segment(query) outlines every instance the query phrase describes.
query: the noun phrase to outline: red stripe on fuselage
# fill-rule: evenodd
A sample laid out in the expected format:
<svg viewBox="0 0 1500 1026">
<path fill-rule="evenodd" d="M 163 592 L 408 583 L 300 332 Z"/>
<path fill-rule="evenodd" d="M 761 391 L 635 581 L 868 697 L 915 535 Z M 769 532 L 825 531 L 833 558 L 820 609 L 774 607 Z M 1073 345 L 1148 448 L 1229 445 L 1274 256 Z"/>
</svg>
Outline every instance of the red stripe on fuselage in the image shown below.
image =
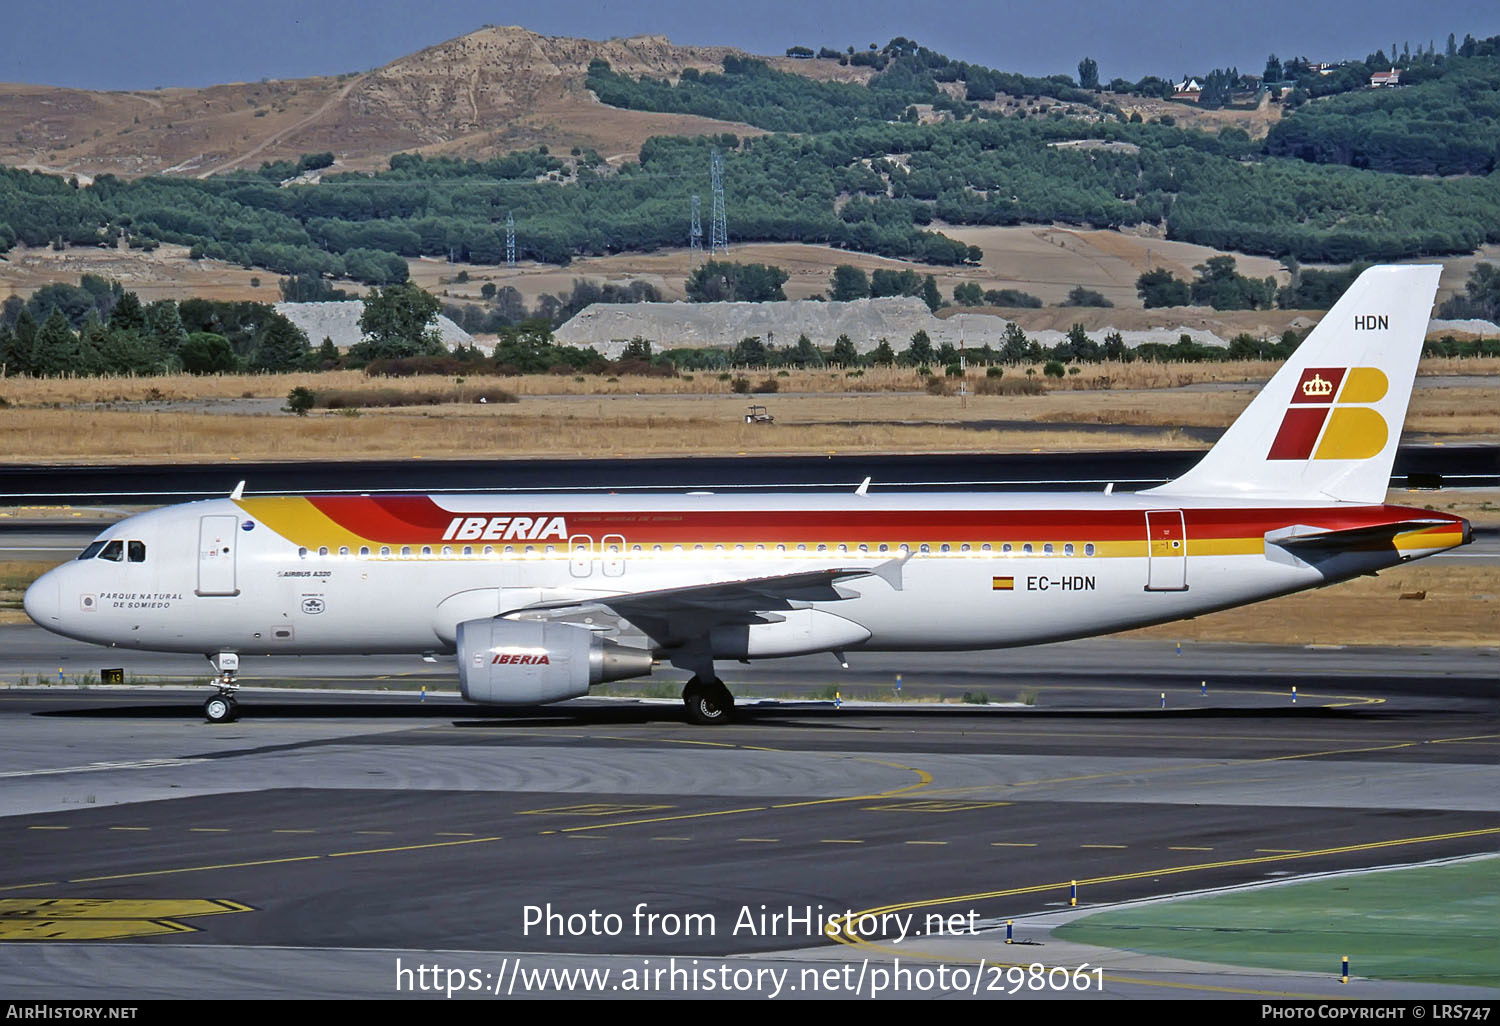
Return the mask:
<svg viewBox="0 0 1500 1026">
<path fill-rule="evenodd" d="M 1139 540 L 1145 537 L 1144 509 L 976 510 L 730 510 L 593 512 L 543 512 L 506 510 L 455 512 L 442 509 L 428 496 L 337 496 L 309 498 L 315 507 L 348 531 L 382 543 L 423 543 L 439 541 L 454 518 L 530 517 L 535 523 L 556 516 L 564 517 L 569 535 L 623 535 L 634 544 L 732 544 L 916 540 L 925 541 L 1000 539 L 1023 541 L 1094 541 Z M 1350 508 L 1184 508 L 1188 539 L 1246 538 L 1292 524 L 1338 530 L 1419 518 L 1461 519 L 1427 511 L 1391 506 L 1365 506 Z"/>
</svg>

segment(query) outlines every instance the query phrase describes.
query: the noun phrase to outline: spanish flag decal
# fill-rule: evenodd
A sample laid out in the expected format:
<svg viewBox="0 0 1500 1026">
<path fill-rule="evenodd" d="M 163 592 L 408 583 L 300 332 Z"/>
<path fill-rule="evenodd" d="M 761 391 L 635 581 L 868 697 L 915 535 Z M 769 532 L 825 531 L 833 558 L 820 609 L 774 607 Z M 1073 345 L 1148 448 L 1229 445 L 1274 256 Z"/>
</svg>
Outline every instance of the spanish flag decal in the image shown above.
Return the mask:
<svg viewBox="0 0 1500 1026">
<path fill-rule="evenodd" d="M 1009 591 L 1014 590 L 1014 577 L 1010 576 L 996 576 L 992 578 L 992 590 L 1001 591 Z"/>
</svg>

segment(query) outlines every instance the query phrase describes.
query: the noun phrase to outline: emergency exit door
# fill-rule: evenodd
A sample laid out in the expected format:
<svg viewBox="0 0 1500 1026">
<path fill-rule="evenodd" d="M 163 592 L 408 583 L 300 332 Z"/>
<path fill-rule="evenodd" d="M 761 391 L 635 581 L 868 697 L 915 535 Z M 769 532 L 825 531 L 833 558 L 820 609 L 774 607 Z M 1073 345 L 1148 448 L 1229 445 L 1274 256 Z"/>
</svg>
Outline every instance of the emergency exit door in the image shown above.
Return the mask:
<svg viewBox="0 0 1500 1026">
<path fill-rule="evenodd" d="M 1184 591 L 1188 589 L 1186 578 L 1186 546 L 1184 517 L 1180 510 L 1150 511 L 1145 513 L 1148 538 L 1148 578 L 1145 591 Z"/>
<path fill-rule="evenodd" d="M 200 517 L 200 535 L 198 549 L 198 582 L 196 594 L 200 596 L 237 596 L 235 548 L 238 518 L 232 515 L 213 515 Z"/>
</svg>

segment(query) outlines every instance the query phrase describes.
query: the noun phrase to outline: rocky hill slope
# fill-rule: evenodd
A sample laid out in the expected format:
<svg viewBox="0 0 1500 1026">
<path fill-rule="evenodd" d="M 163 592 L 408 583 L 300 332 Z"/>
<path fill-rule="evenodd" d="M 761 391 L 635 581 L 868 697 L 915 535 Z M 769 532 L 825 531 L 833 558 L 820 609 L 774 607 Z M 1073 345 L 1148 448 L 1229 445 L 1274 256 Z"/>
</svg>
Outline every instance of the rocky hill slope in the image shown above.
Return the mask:
<svg viewBox="0 0 1500 1026">
<path fill-rule="evenodd" d="M 599 57 L 626 74 L 676 77 L 683 69 L 716 70 L 733 47 L 678 47 L 660 35 L 602 41 L 542 36 L 523 28 L 490 26 L 359 74 L 128 92 L 105 92 L 0 83 L 0 163 L 65 173 L 135 175 L 151 173 L 204 174 L 332 150 L 342 169 L 382 167 L 392 153 L 416 150 L 481 157 L 534 145 L 591 147 L 618 159 L 632 156 L 651 134 L 729 131 L 759 135 L 756 128 L 699 117 L 618 110 L 601 106 L 583 84 L 589 62 Z M 804 71 L 811 62 L 779 61 L 787 70 Z"/>
</svg>

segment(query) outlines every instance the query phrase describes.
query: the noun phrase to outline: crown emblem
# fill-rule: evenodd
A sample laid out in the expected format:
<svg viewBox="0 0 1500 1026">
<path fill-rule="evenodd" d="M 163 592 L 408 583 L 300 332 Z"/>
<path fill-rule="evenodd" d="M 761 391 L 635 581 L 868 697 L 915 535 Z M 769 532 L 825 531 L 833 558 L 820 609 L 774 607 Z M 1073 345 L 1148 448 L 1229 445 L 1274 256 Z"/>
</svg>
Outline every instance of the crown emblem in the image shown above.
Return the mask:
<svg viewBox="0 0 1500 1026">
<path fill-rule="evenodd" d="M 1332 383 L 1315 373 L 1314 377 L 1305 382 L 1302 389 L 1305 396 L 1326 396 L 1331 394 L 1333 390 Z"/>
</svg>

